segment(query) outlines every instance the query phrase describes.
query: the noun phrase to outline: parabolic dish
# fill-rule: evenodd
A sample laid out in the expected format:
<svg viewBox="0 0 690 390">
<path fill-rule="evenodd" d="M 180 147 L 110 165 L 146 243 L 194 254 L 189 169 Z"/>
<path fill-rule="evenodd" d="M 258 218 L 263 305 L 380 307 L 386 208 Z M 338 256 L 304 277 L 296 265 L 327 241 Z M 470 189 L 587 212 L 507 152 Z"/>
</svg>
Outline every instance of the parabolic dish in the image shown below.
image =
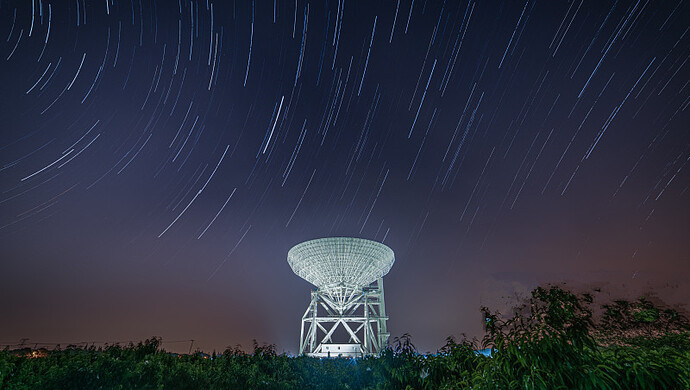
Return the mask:
<svg viewBox="0 0 690 390">
<path fill-rule="evenodd" d="M 294 246 L 288 253 L 288 262 L 294 273 L 321 289 L 327 290 L 338 286 L 361 287 L 367 286 L 389 272 L 395 260 L 393 251 L 385 245 L 378 242 L 359 238 L 345 237 L 330 237 L 307 241 Z"/>
</svg>

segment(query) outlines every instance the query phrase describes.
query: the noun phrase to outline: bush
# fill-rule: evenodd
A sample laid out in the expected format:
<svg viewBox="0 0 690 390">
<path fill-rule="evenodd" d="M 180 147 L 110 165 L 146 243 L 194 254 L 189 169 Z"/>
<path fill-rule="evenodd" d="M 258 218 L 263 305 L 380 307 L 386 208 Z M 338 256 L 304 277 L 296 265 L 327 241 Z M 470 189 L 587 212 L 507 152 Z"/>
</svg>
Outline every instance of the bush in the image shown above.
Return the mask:
<svg viewBox="0 0 690 390">
<path fill-rule="evenodd" d="M 393 339 L 391 345 L 378 356 L 359 359 L 323 359 L 277 355 L 274 345 L 260 345 L 255 342 L 252 354 L 228 347 L 221 355 L 206 355 L 200 352 L 189 355 L 169 354 L 160 348 L 161 339 L 154 337 L 136 345 L 82 348 L 71 346 L 39 354 L 28 349 L 0 352 L 0 389 L 341 389 L 635 389 L 690 389 L 690 335 L 685 317 L 677 311 L 655 305 L 643 298 L 633 302 L 617 301 L 604 306 L 602 321 L 593 321 L 592 295 L 574 293 L 555 286 L 536 288 L 526 303 L 516 308 L 514 315 L 507 317 L 483 307 L 486 335 L 481 344 L 475 340 L 446 338 L 446 344 L 435 354 L 418 354 L 409 334 Z M 491 358 L 475 352 L 482 347 L 491 349 Z"/>
</svg>

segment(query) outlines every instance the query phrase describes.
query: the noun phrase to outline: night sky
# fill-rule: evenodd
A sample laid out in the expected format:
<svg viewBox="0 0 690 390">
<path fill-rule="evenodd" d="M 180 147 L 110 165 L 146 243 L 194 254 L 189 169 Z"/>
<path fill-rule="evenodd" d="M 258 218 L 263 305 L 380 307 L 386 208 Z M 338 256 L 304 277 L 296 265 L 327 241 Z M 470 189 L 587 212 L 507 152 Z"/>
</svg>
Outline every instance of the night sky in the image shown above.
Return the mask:
<svg viewBox="0 0 690 390">
<path fill-rule="evenodd" d="M 690 302 L 690 109 L 690 2 L 682 1 L 530 0 L 526 1 L 273 1 L 32 0 L 0 2 L 0 300 L 0 343 L 10 344 L 29 337 L 29 343 L 126 342 L 161 335 L 166 349 L 186 351 L 190 343 L 209 352 L 238 344 L 251 348 L 251 339 L 276 344 L 279 352 L 297 352 L 300 321 L 313 286 L 293 274 L 286 261 L 287 250 L 301 241 L 328 236 L 355 236 L 383 242 L 395 251 L 396 263 L 384 279 L 391 336 L 408 332 L 421 351 L 435 351 L 448 335 L 481 335 L 480 304 L 499 309 L 543 281 L 607 286 L 618 291 L 656 291 L 674 303 Z"/>
</svg>

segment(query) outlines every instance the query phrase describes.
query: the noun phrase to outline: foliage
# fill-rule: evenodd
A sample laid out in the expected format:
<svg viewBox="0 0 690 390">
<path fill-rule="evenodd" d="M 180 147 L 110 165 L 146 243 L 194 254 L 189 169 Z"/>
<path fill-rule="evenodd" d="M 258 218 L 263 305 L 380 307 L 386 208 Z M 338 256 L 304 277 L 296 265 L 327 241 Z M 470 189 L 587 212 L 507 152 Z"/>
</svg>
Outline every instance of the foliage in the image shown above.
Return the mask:
<svg viewBox="0 0 690 390">
<path fill-rule="evenodd" d="M 49 351 L 13 350 L 0 351 L 0 389 L 354 389 L 690 389 L 690 331 L 686 330 L 687 321 L 680 313 L 659 307 L 644 299 L 631 302 L 617 301 L 605 306 L 601 322 L 593 319 L 592 296 L 585 294 L 576 294 L 555 286 L 536 288 L 526 303 L 518 307 L 510 318 L 482 307 L 486 323 L 486 335 L 481 343 L 475 340 L 447 338 L 446 343 L 437 353 L 424 355 L 417 352 L 408 333 L 393 339 L 390 347 L 377 356 L 360 359 L 320 359 L 276 354 L 275 346 L 254 344 L 252 354 L 237 348 L 227 348 L 222 354 L 209 356 L 199 352 L 188 355 L 168 353 L 161 349 L 161 340 L 154 337 L 136 345 L 81 348 L 70 346 Z M 491 348 L 491 358 L 475 352 L 483 347 Z"/>
<path fill-rule="evenodd" d="M 625 344 L 638 345 L 646 339 L 663 339 L 667 336 L 682 334 L 690 330 L 690 326 L 687 319 L 676 310 L 672 308 L 657 305 L 644 297 L 640 297 L 636 301 L 630 302 L 623 300 L 616 300 L 611 303 L 601 306 L 604 310 L 601 322 L 593 332 L 597 338 L 609 344 Z"/>
</svg>

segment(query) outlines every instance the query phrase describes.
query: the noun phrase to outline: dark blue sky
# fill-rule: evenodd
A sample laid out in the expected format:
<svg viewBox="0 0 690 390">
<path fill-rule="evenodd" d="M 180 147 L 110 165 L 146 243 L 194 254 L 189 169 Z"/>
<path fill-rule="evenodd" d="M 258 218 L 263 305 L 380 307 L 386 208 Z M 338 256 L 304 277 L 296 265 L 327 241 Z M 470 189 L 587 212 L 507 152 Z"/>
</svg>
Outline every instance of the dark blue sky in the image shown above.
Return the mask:
<svg viewBox="0 0 690 390">
<path fill-rule="evenodd" d="M 576 285 L 602 285 L 631 294 L 652 289 L 675 303 L 690 300 L 689 246 L 690 70 L 690 5 L 681 1 L 390 1 L 386 2 L 342 1 L 56 1 L 1 1 L 0 6 L 0 249 L 1 344 L 27 338 L 36 343 L 137 340 L 162 335 L 166 349 L 188 348 L 172 341 L 193 339 L 206 351 L 257 340 L 277 344 L 279 352 L 297 350 L 299 323 L 312 287 L 292 273 L 285 259 L 290 247 L 305 240 L 334 235 L 356 236 L 384 242 L 396 252 L 396 262 L 384 283 L 392 336 L 409 332 L 421 350 L 434 351 L 449 334 L 481 334 L 480 304 L 500 308 L 541 282 L 569 281 Z"/>
</svg>

